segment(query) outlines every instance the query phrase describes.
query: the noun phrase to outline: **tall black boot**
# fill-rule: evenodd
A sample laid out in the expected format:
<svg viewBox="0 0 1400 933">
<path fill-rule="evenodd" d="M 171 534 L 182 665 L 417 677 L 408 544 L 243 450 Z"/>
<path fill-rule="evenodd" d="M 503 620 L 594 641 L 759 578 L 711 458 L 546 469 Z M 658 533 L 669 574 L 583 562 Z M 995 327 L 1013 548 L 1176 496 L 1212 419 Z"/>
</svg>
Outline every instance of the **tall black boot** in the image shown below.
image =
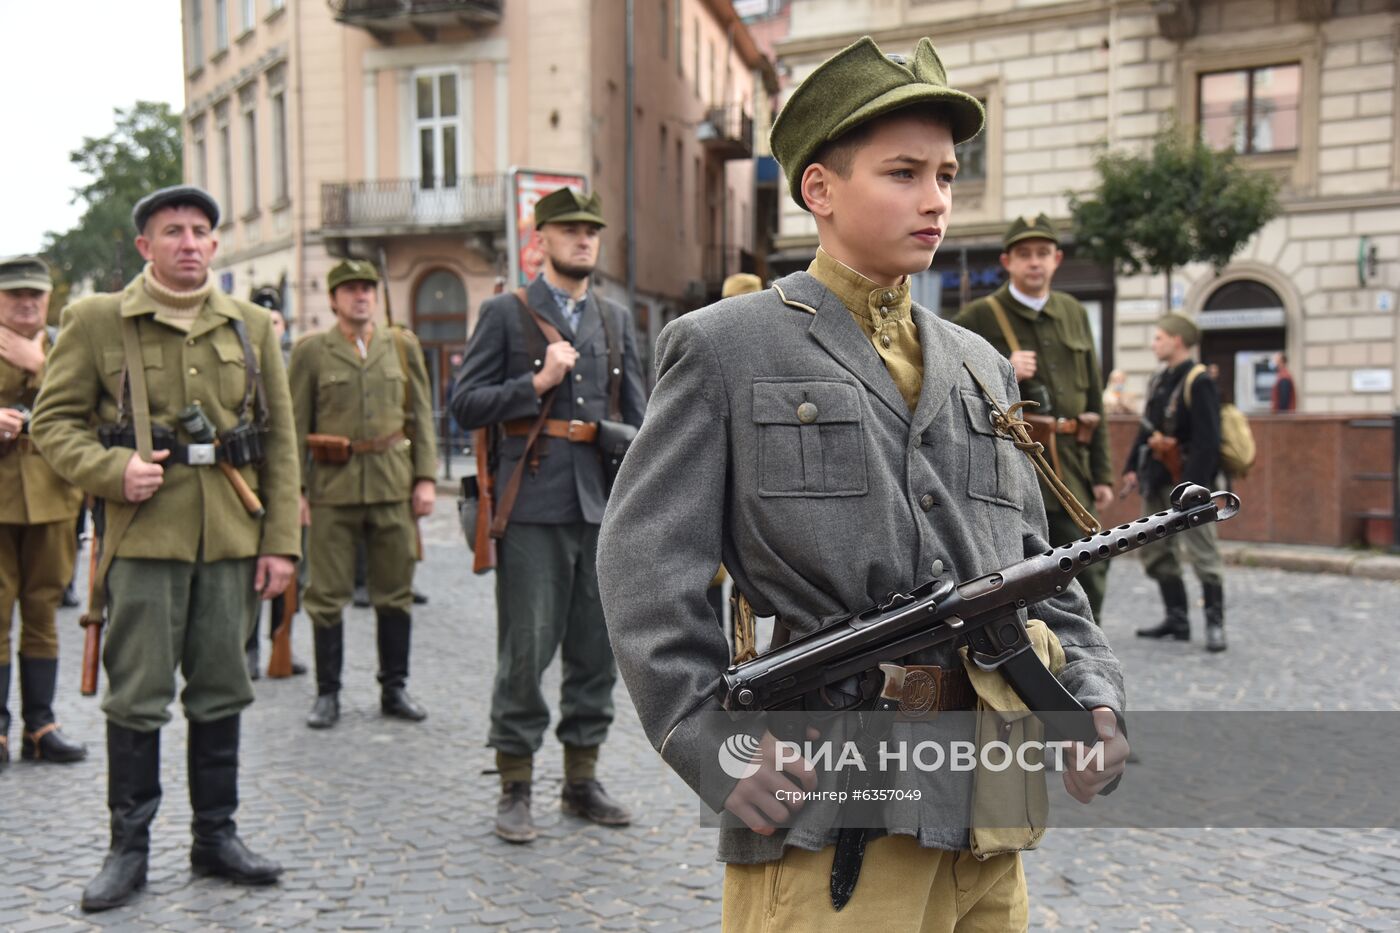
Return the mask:
<svg viewBox="0 0 1400 933">
<path fill-rule="evenodd" d="M 4 771 L 9 762 L 8 733 L 11 721 L 11 717 L 8 708 L 8 698 L 11 674 L 11 664 L 0 665 L 0 772 Z"/>
<path fill-rule="evenodd" d="M 338 622 L 332 626 L 313 625 L 313 634 L 317 687 L 317 698 L 306 721 L 309 727 L 319 729 L 332 728 L 340 718 L 339 695 L 343 662 L 343 623 Z"/>
<path fill-rule="evenodd" d="M 1155 627 L 1138 629 L 1136 633 L 1138 637 L 1159 639 L 1170 638 L 1183 641 L 1189 640 L 1190 634 L 1187 595 L 1185 584 L 1181 577 L 1163 579 L 1158 581 L 1166 611 L 1166 615 L 1163 621 Z"/>
<path fill-rule="evenodd" d="M 27 760 L 43 760 L 65 763 L 81 761 L 88 756 L 85 745 L 71 741 L 64 736 L 55 718 L 52 706 L 55 693 L 58 663 L 57 659 L 35 659 L 20 655 L 19 661 L 22 714 L 25 728 L 22 745 L 22 757 Z"/>
<path fill-rule="evenodd" d="M 108 806 L 110 811 L 111 837 L 109 852 L 99 873 L 84 889 L 80 906 L 87 912 L 106 910 L 126 903 L 146 882 L 150 825 L 156 814 L 161 798 L 159 778 L 160 746 L 160 730 L 143 732 L 127 729 L 108 720 L 107 726 L 108 778 Z"/>
<path fill-rule="evenodd" d="M 427 712 L 412 700 L 405 687 L 408 674 L 411 637 L 411 615 L 403 609 L 376 608 L 379 666 L 378 679 L 381 686 L 381 710 L 385 715 L 411 721 L 421 721 L 427 718 Z"/>
<path fill-rule="evenodd" d="M 279 864 L 250 851 L 237 836 L 233 815 L 238 805 L 238 762 L 240 715 L 234 715 L 206 723 L 189 722 L 188 769 L 190 800 L 193 813 L 192 830 L 191 866 L 195 874 L 222 877 L 242 885 L 261 885 L 274 883 L 283 871 Z"/>
<path fill-rule="evenodd" d="M 1203 583 L 1204 611 L 1206 622 L 1206 647 L 1209 652 L 1222 652 L 1228 649 L 1224 629 L 1224 601 L 1223 584 L 1217 583 Z"/>
</svg>

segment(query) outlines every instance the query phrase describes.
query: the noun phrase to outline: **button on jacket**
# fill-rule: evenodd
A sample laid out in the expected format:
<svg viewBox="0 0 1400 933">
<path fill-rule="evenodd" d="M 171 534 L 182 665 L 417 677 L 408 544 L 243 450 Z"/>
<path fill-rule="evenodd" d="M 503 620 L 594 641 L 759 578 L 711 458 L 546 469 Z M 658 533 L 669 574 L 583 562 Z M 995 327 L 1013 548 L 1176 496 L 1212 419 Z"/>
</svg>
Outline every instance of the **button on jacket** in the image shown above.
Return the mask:
<svg viewBox="0 0 1400 933">
<path fill-rule="evenodd" d="M 485 302 L 453 387 L 451 410 L 458 423 L 467 431 L 516 419 L 535 419 L 542 405 L 531 381 L 543 362 L 544 336 L 524 332 L 515 294 L 502 294 Z M 590 291 L 575 335 L 541 276 L 527 289 L 527 298 L 534 310 L 552 323 L 579 352 L 578 362 L 554 392 L 550 418 L 595 422 L 608 417 L 608 350 L 602 314 L 608 313 L 614 332 L 623 343 L 620 403 L 623 422 L 640 427 L 647 402 L 630 317 L 623 307 Z M 537 443 L 539 471 L 525 470 L 519 495 L 511 514 L 510 523 L 561 524 L 580 521 L 600 524 L 607 499 L 603 469 L 596 445 L 542 437 Z M 496 477 L 498 496 L 522 456 L 525 437 L 501 437 Z"/>
<path fill-rule="evenodd" d="M 63 311 L 61 334 L 48 360 L 30 432 L 57 474 L 107 502 L 109 523 L 123 511 L 135 509 L 136 515 L 118 545 L 116 557 L 214 561 L 267 555 L 300 556 L 297 508 L 298 472 L 294 425 L 280 349 L 267 310 L 213 290 L 201 308 L 188 334 L 155 319 L 157 308 L 138 275 L 121 293 L 101 294 L 80 300 Z M 137 320 L 152 424 L 170 429 L 183 444 L 191 440 L 179 426 L 178 411 L 197 401 L 219 432 L 236 425 L 246 386 L 244 350 L 231 321 L 242 319 L 263 375 L 270 418 L 265 463 L 239 468 L 244 478 L 264 503 L 266 517 L 250 516 L 227 479 L 217 467 L 167 464 L 159 492 L 137 508 L 123 500 L 123 474 L 133 451 L 127 448 L 104 449 L 96 436 L 95 424 L 116 422 L 124 363 L 122 320 Z"/>
</svg>

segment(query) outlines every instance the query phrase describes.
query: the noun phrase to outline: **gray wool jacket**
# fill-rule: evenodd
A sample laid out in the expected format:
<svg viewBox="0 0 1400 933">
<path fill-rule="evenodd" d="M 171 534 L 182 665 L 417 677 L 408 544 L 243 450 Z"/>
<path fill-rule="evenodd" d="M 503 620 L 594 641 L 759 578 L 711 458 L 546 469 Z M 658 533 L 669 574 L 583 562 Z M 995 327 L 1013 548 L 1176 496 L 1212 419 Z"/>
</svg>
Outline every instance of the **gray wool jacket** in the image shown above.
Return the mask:
<svg viewBox="0 0 1400 933">
<path fill-rule="evenodd" d="M 728 635 L 706 602 L 705 591 L 721 560 L 759 615 L 777 615 L 797 637 L 926 582 L 941 572 L 965 581 L 1048 549 L 1044 508 L 1034 471 L 1022 453 L 993 433 L 987 402 L 963 365 L 970 365 L 1003 405 L 1019 397 L 1011 365 L 982 338 L 913 306 L 925 363 L 922 393 L 912 415 L 872 345 L 839 299 L 810 275 L 801 271 L 758 293 L 728 299 L 671 322 L 658 339 L 656 384 L 643 426 L 622 467 L 602 525 L 598 556 L 599 585 L 614 653 L 647 734 L 666 762 L 717 812 L 736 782 L 717 769 L 713 724 L 720 706 L 714 694 L 732 655 Z M 1082 589 L 1076 583 L 1053 600 L 1031 606 L 1028 615 L 1045 620 L 1067 656 L 1058 678 L 1086 707 L 1126 708 L 1121 668 L 1089 612 Z M 808 807 L 790 830 L 765 837 L 731 824 L 720 830 L 720 859 L 751 864 L 780 858 L 784 844 L 816 850 L 835 841 L 818 808 Z M 889 829 L 917 836 L 925 847 L 967 849 L 967 838 L 916 808 Z M 926 807 L 966 807 L 971 778 L 949 778 Z M 958 665 L 954 650 L 945 646 L 914 659 L 920 663 Z"/>
</svg>

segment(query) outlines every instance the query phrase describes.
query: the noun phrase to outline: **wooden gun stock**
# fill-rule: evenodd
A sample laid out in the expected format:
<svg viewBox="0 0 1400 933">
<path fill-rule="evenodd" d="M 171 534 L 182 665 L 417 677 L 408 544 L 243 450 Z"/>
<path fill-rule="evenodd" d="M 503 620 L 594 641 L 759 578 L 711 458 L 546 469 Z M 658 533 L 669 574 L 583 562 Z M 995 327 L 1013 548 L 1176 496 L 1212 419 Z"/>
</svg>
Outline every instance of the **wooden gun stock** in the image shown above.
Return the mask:
<svg viewBox="0 0 1400 933">
<path fill-rule="evenodd" d="M 97 579 L 101 541 L 95 532 L 90 542 L 88 593 L 88 608 L 81 621 L 85 631 L 84 646 L 81 673 L 80 693 L 84 696 L 93 696 L 97 694 L 98 684 L 103 619 L 101 611 L 93 616 L 94 594 L 99 583 Z M 94 517 L 93 524 L 96 531 L 96 521 Z"/>
<path fill-rule="evenodd" d="M 294 576 L 282 594 L 283 611 L 278 626 L 274 631 L 267 673 L 270 678 L 286 678 L 292 676 L 291 634 L 293 621 L 298 608 L 298 582 Z"/>
<path fill-rule="evenodd" d="M 220 460 L 218 465 L 240 499 L 245 509 L 250 515 L 260 518 L 265 515 L 265 510 L 263 505 L 236 468 L 226 461 Z"/>
<path fill-rule="evenodd" d="M 1149 436 L 1147 443 L 1152 455 L 1167 471 L 1173 484 L 1181 483 L 1184 470 L 1181 448 L 1177 438 L 1167 436 L 1158 431 Z"/>
<path fill-rule="evenodd" d="M 491 427 L 474 430 L 473 435 L 473 446 L 476 458 L 478 499 L 478 508 L 474 533 L 474 554 L 473 571 L 479 574 L 494 569 L 497 562 L 496 541 L 490 533 L 494 518 L 494 492 L 489 460 L 489 447 Z"/>
</svg>

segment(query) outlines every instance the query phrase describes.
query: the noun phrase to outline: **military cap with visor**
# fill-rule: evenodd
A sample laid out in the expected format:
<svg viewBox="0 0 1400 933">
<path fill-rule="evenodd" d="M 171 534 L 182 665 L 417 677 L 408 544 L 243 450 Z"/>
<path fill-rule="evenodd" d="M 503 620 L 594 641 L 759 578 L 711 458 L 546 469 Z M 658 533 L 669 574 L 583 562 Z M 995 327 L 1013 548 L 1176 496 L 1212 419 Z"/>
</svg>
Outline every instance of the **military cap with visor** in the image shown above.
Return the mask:
<svg viewBox="0 0 1400 933">
<path fill-rule="evenodd" d="M 191 185 L 177 185 L 157 190 L 143 197 L 135 206 L 132 214 L 133 222 L 138 233 L 143 233 L 150 218 L 158 211 L 164 208 L 186 206 L 193 207 L 204 213 L 209 222 L 211 229 L 218 227 L 220 215 L 219 205 L 212 195 L 197 186 Z"/>
<path fill-rule="evenodd" d="M 562 223 L 581 222 L 594 224 L 600 227 L 607 226 L 602 216 L 601 199 L 597 193 L 585 195 L 569 187 L 564 187 L 550 193 L 536 202 L 534 209 L 534 224 L 537 229 L 547 223 Z"/>
<path fill-rule="evenodd" d="M 346 259 L 335 265 L 330 271 L 327 278 L 327 292 L 330 293 L 343 284 L 354 281 L 362 281 L 376 284 L 380 282 L 380 276 L 375 264 L 367 260 Z"/>
<path fill-rule="evenodd" d="M 29 290 L 51 292 L 53 287 L 51 274 L 47 263 L 40 257 L 29 255 L 21 255 L 0 260 L 0 291 Z"/>
<path fill-rule="evenodd" d="M 985 119 L 984 107 L 975 97 L 948 86 L 946 72 L 929 38 L 920 39 L 912 56 L 884 55 L 871 37 L 865 36 L 824 62 L 796 88 L 775 121 L 770 137 L 770 148 L 783 169 L 793 201 L 807 210 L 800 188 L 802 175 L 821 148 L 871 120 L 908 107 L 926 105 L 941 110 L 947 115 L 954 144 L 965 142 L 980 133 Z"/>
<path fill-rule="evenodd" d="M 1059 236 L 1047 214 L 1041 213 L 1033 218 L 1026 216 L 1016 218 L 1008 228 L 1003 238 L 1003 248 L 1008 251 L 1014 244 L 1031 239 L 1043 239 L 1059 245 Z"/>
</svg>

